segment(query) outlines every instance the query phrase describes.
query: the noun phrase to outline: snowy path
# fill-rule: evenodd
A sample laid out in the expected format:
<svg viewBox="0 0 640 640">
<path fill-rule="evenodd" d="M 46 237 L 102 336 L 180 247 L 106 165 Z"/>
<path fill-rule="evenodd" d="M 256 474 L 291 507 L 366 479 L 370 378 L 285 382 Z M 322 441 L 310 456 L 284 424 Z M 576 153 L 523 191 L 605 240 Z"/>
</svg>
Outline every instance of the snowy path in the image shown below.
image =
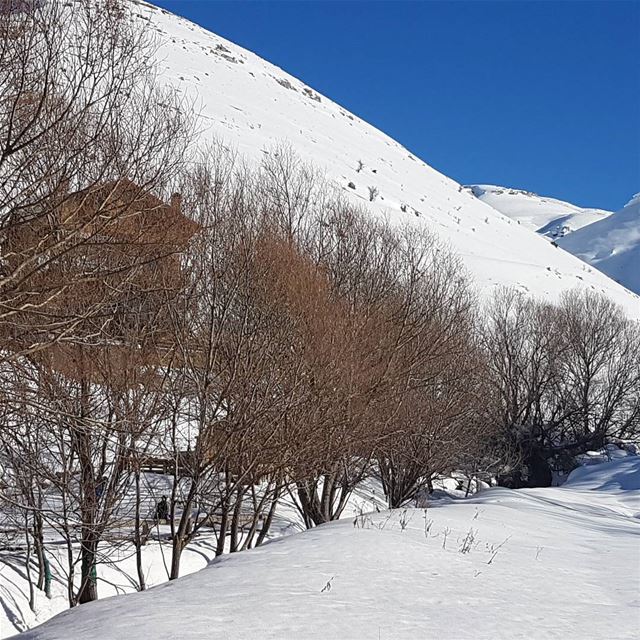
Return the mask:
<svg viewBox="0 0 640 640">
<path fill-rule="evenodd" d="M 92 638 L 99 640 L 122 638 L 406 638 L 461 639 L 604 638 L 612 640 L 638 637 L 640 622 L 640 456 L 580 469 L 563 488 L 515 491 L 493 488 L 470 500 L 449 502 L 426 510 L 389 511 L 355 521 L 346 520 L 272 542 L 259 549 L 226 557 L 195 574 L 143 593 L 102 601 L 62 614 L 23 638 Z"/>
</svg>

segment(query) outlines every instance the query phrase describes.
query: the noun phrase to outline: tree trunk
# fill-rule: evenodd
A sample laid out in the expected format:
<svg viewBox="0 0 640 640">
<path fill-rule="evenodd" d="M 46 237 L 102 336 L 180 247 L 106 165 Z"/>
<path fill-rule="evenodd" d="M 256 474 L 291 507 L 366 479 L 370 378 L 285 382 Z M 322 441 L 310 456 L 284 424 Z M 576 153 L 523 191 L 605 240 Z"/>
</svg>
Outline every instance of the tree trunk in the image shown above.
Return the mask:
<svg viewBox="0 0 640 640">
<path fill-rule="evenodd" d="M 81 604 L 98 599 L 96 567 L 96 557 L 98 541 L 96 527 L 98 500 L 91 454 L 91 446 L 90 427 L 85 421 L 89 416 L 89 381 L 84 377 L 81 381 L 80 418 L 79 424 L 73 425 L 72 431 L 75 436 L 75 441 L 78 459 L 80 466 L 80 501 L 81 523 L 81 584 L 77 600 Z"/>
<path fill-rule="evenodd" d="M 533 449 L 527 459 L 528 475 L 528 487 L 550 487 L 552 483 L 553 475 L 549 464 L 541 451 L 537 449 Z"/>
<path fill-rule="evenodd" d="M 26 562 L 25 567 L 29 590 L 29 606 L 31 611 L 35 613 L 35 591 L 31 573 L 31 534 L 29 530 L 28 512 L 25 512 L 25 525 L 24 529 L 26 542 Z"/>
<path fill-rule="evenodd" d="M 246 489 L 239 486 L 237 493 L 236 503 L 234 507 L 231 525 L 230 540 L 230 552 L 235 552 L 238 550 L 239 544 L 240 521 L 242 517 L 242 512 L 243 500 Z"/>
<path fill-rule="evenodd" d="M 52 598 L 51 587 L 51 583 L 52 579 L 50 565 L 45 552 L 44 545 L 42 551 L 42 556 L 44 571 L 44 591 L 47 598 L 50 599 Z"/>
<path fill-rule="evenodd" d="M 318 495 L 316 482 L 307 481 L 303 483 L 297 483 L 297 491 L 304 520 L 305 520 L 305 525 L 309 528 L 328 522 L 330 518 L 327 515 Z M 323 488 L 323 497 L 326 495 Z"/>
<path fill-rule="evenodd" d="M 77 599 L 80 604 L 98 600 L 96 564 L 97 541 L 91 529 L 83 526 L 82 540 L 81 545 L 81 584 Z"/>
<path fill-rule="evenodd" d="M 141 534 L 141 526 L 140 505 L 141 501 L 140 480 L 140 471 L 139 466 L 136 462 L 135 479 L 135 536 L 136 558 L 136 566 L 138 577 L 139 589 L 140 591 L 145 590 L 145 581 L 142 562 L 142 547 L 146 540 L 143 541 Z"/>
<path fill-rule="evenodd" d="M 191 536 L 191 511 L 196 494 L 198 478 L 192 478 L 190 489 L 184 503 L 183 509 L 179 524 L 173 535 L 171 571 L 169 579 L 172 580 L 179 578 L 180 562 L 182 552 L 188 543 Z M 176 512 L 173 504 L 171 510 L 172 515 Z M 174 520 L 172 516 L 172 527 Z"/>
<path fill-rule="evenodd" d="M 34 515 L 33 531 L 34 547 L 38 565 L 38 573 L 37 588 L 40 590 L 45 590 L 46 578 L 47 570 L 44 550 L 43 529 L 42 517 L 37 511 Z"/>
<path fill-rule="evenodd" d="M 228 511 L 225 505 L 222 508 L 221 520 L 217 539 L 216 550 L 216 557 L 224 554 L 224 550 L 226 541 L 226 537 L 228 525 Z"/>
<path fill-rule="evenodd" d="M 74 554 L 71 539 L 67 530 L 65 530 L 65 542 L 67 558 L 68 575 L 67 578 L 67 596 L 70 608 L 77 605 L 77 601 L 74 588 L 75 572 Z"/>
<path fill-rule="evenodd" d="M 431 474 L 430 473 L 427 475 L 427 479 L 426 482 L 429 495 L 433 494 L 434 490 Z"/>
<path fill-rule="evenodd" d="M 267 517 L 264 521 L 256 542 L 256 546 L 260 546 L 265 539 L 267 535 L 273 520 L 276 510 L 279 499 L 282 484 L 278 481 L 274 494 L 273 500 Z"/>
<path fill-rule="evenodd" d="M 182 538 L 177 535 L 173 538 L 172 548 L 172 552 L 171 569 L 170 573 L 169 580 L 173 580 L 179 578 L 181 556 L 183 549 L 183 543 Z"/>
</svg>

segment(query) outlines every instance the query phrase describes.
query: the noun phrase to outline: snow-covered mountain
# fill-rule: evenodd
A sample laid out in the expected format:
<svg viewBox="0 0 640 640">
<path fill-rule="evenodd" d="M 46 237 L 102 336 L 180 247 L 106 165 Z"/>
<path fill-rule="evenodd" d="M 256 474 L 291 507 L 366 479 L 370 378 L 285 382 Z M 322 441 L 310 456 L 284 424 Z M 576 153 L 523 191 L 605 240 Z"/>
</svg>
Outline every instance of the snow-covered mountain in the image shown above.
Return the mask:
<svg viewBox="0 0 640 640">
<path fill-rule="evenodd" d="M 597 268 L 632 291 L 640 294 L 640 193 L 637 193 L 624 208 L 607 218 L 579 230 L 566 237 L 559 240 L 560 246 Z"/>
<path fill-rule="evenodd" d="M 131 0 L 134 14 L 157 35 L 161 44 L 158 53 L 160 79 L 174 86 L 181 95 L 194 100 L 202 116 L 203 142 L 212 137 L 224 140 L 248 159 L 258 161 L 278 144 L 287 143 L 305 160 L 314 162 L 352 198 L 373 211 L 399 223 L 407 221 L 429 227 L 460 256 L 481 291 L 488 294 L 495 286 L 512 285 L 536 295 L 555 299 L 561 290 L 582 286 L 604 292 L 626 309 L 630 316 L 640 318 L 640 299 L 610 279 L 475 197 L 472 193 L 432 168 L 394 140 L 294 77 L 252 53 L 186 20 L 138 0 Z M 369 187 L 375 187 L 380 193 L 373 203 L 369 202 Z"/>
<path fill-rule="evenodd" d="M 492 185 L 472 185 L 467 187 L 476 197 L 523 226 L 553 240 L 564 236 L 576 230 L 610 216 L 612 212 L 604 210 L 591 208 L 583 208 L 564 201 L 539 195 L 528 191 Z"/>
</svg>

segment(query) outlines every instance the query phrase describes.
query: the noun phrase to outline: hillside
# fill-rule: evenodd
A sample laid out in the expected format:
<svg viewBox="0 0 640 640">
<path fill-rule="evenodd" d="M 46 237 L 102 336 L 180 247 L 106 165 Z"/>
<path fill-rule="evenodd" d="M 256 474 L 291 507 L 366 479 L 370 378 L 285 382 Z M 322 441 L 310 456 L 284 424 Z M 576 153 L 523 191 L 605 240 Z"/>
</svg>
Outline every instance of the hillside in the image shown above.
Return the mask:
<svg viewBox="0 0 640 640">
<path fill-rule="evenodd" d="M 271 542 L 255 550 L 223 557 L 199 572 L 142 593 L 98 601 L 66 612 L 20 637 L 44 640 L 91 637 L 95 640 L 151 637 L 157 640 L 173 638 L 437 638 L 441 639 L 538 638 L 635 638 L 640 620 L 638 612 L 639 575 L 629 568 L 637 559 L 637 538 L 640 531 L 640 456 L 631 456 L 578 469 L 561 488 L 530 490 L 487 489 L 472 499 L 440 502 L 434 507 L 383 512 L 337 522 Z"/>
<path fill-rule="evenodd" d="M 475 196 L 495 209 L 525 227 L 553 240 L 567 235 L 583 227 L 604 219 L 611 215 L 610 211 L 588 208 L 582 208 L 564 201 L 539 195 L 531 192 L 491 185 L 474 185 L 467 187 Z"/>
<path fill-rule="evenodd" d="M 607 218 L 586 227 L 558 241 L 561 247 L 589 263 L 632 291 L 640 294 L 640 194 L 636 194 L 624 208 Z"/>
<path fill-rule="evenodd" d="M 496 286 L 513 285 L 523 291 L 553 299 L 563 290 L 579 286 L 587 286 L 606 293 L 623 306 L 632 317 L 640 317 L 640 299 L 574 257 L 564 252 L 479 200 L 457 183 L 433 169 L 392 139 L 287 73 L 250 52 L 190 22 L 142 2 L 133 1 L 134 12 L 159 39 L 159 70 L 162 80 L 174 86 L 181 96 L 194 101 L 201 116 L 202 144 L 215 137 L 234 147 L 245 157 L 258 161 L 280 144 L 289 144 L 302 158 L 319 166 L 354 200 L 398 223 L 407 221 L 428 226 L 460 256 L 480 289 L 487 294 Z M 369 203 L 369 186 L 380 192 L 373 202 Z"/>
</svg>

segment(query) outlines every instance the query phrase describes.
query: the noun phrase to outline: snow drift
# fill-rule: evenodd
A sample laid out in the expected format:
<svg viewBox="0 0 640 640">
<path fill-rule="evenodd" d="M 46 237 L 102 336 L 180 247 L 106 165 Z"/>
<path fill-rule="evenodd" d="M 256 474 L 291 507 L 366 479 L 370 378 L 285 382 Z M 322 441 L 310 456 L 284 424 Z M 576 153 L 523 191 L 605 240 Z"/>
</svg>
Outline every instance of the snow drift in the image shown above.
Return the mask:
<svg viewBox="0 0 640 640">
<path fill-rule="evenodd" d="M 489 489 L 468 500 L 452 500 L 424 509 L 411 509 L 365 515 L 280 539 L 250 551 L 223 557 L 197 573 L 139 594 L 106 599 L 67 611 L 20 638 L 46 640 L 90 637 L 96 640 L 152 637 L 158 640 L 174 638 L 411 638 L 454 639 L 607 638 L 615 640 L 638 637 L 640 578 L 637 568 L 640 516 L 629 499 L 640 497 L 640 456 L 631 456 L 610 462 L 586 467 L 574 472 L 564 487 L 534 490 Z"/>
</svg>

